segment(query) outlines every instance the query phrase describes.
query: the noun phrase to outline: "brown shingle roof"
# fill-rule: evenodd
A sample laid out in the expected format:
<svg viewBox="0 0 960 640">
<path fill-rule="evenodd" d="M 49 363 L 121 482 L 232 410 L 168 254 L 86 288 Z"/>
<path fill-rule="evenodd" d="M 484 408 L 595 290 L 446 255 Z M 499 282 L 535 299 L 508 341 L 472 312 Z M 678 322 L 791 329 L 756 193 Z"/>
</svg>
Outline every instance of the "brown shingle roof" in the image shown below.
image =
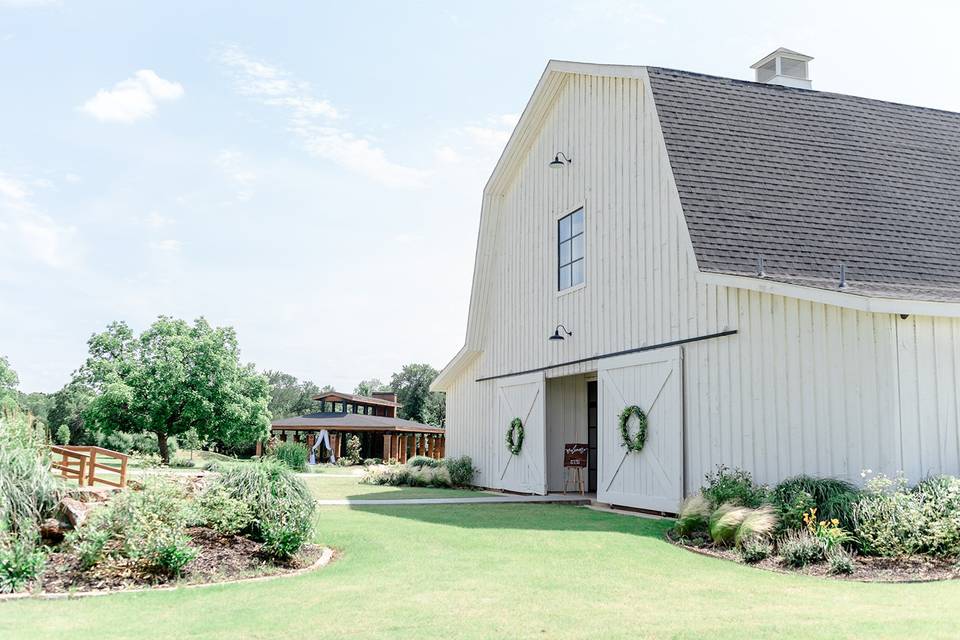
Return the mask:
<svg viewBox="0 0 960 640">
<path fill-rule="evenodd" d="M 398 418 L 349 413 L 318 412 L 296 417 L 275 420 L 271 424 L 274 429 L 280 428 L 329 429 L 334 430 L 377 431 L 429 433 L 444 434 L 444 429 Z"/>
</svg>

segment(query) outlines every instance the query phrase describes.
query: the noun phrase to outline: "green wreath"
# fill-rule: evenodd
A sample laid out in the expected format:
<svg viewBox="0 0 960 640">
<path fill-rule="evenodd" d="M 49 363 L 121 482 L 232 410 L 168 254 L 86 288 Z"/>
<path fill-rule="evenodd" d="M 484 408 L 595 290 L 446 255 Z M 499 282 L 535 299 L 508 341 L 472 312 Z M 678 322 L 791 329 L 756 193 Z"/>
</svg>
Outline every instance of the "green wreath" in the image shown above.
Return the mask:
<svg viewBox="0 0 960 640">
<path fill-rule="evenodd" d="M 511 422 L 506 435 L 506 443 L 509 450 L 513 455 L 519 455 L 522 448 L 524 433 L 524 428 L 520 418 L 516 417 Z"/>
<path fill-rule="evenodd" d="M 624 408 L 619 417 L 619 423 L 622 445 L 630 451 L 641 451 L 644 447 L 647 435 L 648 425 L 647 415 L 641 408 L 635 405 L 631 405 Z M 631 438 L 628 425 L 629 421 L 632 416 L 636 416 L 638 420 L 638 429 L 635 436 Z"/>
</svg>

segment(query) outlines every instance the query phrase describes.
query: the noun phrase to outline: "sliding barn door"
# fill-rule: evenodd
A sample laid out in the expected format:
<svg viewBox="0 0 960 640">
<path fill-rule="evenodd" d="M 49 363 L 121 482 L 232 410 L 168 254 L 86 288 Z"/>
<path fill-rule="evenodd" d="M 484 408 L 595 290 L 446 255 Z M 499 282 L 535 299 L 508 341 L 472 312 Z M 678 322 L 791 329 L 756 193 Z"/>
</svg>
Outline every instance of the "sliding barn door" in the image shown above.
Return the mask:
<svg viewBox="0 0 960 640">
<path fill-rule="evenodd" d="M 598 371 L 598 456 L 599 460 L 598 497 L 599 502 L 675 513 L 683 496 L 683 433 L 681 351 L 679 346 L 622 356 L 600 361 Z M 648 420 L 647 438 L 643 449 L 639 452 L 629 450 L 622 444 L 619 417 L 624 408 L 635 404 L 646 413 Z M 631 437 L 637 433 L 636 418 L 631 418 L 628 424 Z"/>
<path fill-rule="evenodd" d="M 498 381 L 496 391 L 496 424 L 493 431 L 500 436 L 496 446 L 500 450 L 497 487 L 508 490 L 529 493 L 546 494 L 545 401 L 544 377 L 541 373 L 506 378 Z M 524 427 L 524 437 L 521 450 L 516 456 L 512 454 L 506 444 L 507 431 L 512 420 L 519 417 Z"/>
</svg>

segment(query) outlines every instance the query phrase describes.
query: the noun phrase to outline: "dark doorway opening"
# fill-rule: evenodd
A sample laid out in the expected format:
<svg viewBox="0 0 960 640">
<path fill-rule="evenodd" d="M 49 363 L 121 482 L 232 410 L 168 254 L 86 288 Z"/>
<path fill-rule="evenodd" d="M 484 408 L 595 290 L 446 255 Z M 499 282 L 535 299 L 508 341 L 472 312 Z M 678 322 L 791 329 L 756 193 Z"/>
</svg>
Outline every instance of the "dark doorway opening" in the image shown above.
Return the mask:
<svg viewBox="0 0 960 640">
<path fill-rule="evenodd" d="M 598 421 L 598 385 L 597 381 L 589 381 L 587 392 L 587 415 L 588 437 L 588 492 L 595 493 L 597 489 L 597 445 L 598 441 L 597 437 Z"/>
</svg>

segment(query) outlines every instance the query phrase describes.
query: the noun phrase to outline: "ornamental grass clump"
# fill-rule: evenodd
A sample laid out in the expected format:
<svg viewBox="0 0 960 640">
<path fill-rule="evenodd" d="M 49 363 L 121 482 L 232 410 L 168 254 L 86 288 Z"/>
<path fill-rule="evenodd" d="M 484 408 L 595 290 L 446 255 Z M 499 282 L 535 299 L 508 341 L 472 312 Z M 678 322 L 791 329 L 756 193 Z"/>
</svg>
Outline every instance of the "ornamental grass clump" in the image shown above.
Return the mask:
<svg viewBox="0 0 960 640">
<path fill-rule="evenodd" d="M 253 464 L 226 466 L 209 490 L 224 492 L 228 497 L 247 503 L 251 512 L 250 523 L 246 529 L 252 538 L 263 543 L 263 550 L 270 556 L 283 559 L 295 554 L 309 538 L 312 533 L 315 502 L 306 484 L 285 466 L 273 461 L 268 460 Z"/>
<path fill-rule="evenodd" d="M 772 507 L 767 505 L 755 509 L 749 510 L 735 533 L 734 541 L 737 547 L 741 547 L 749 541 L 769 538 L 777 527 L 778 519 Z"/>
<path fill-rule="evenodd" d="M 272 451 L 272 458 L 294 471 L 299 472 L 306 471 L 309 453 L 306 445 L 296 442 L 282 442 Z"/>
<path fill-rule="evenodd" d="M 442 461 L 424 456 L 414 456 L 407 461 L 406 465 L 409 467 L 428 467 L 433 468 L 442 466 Z"/>
<path fill-rule="evenodd" d="M 685 499 L 681 505 L 674 529 L 681 537 L 688 537 L 696 533 L 709 531 L 710 516 L 713 511 L 709 501 L 701 495 L 694 495 Z"/>
<path fill-rule="evenodd" d="M 861 495 L 859 489 L 849 482 L 831 478 L 815 478 L 804 474 L 785 480 L 774 487 L 769 497 L 779 512 L 782 524 L 786 529 L 798 529 L 804 527 L 803 516 L 812 508 L 816 508 L 821 517 L 827 521 L 838 520 L 840 526 L 847 529 L 852 529 L 854 508 Z"/>
<path fill-rule="evenodd" d="M 709 532 L 712 539 L 717 545 L 729 545 L 734 543 L 736 535 L 738 529 L 751 510 L 731 502 L 726 502 L 719 506 L 711 516 L 709 523 Z"/>
</svg>

